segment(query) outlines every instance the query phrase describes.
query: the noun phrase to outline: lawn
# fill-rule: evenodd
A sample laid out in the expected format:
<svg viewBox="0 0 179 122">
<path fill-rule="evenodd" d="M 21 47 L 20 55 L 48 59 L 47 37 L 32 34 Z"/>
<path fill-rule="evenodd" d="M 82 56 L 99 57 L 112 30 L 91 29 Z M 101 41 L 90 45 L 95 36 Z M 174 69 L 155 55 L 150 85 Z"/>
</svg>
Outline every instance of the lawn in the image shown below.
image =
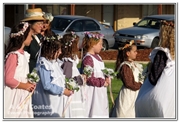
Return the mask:
<svg viewBox="0 0 179 122">
<path fill-rule="evenodd" d="M 116 99 L 119 91 L 122 85 L 122 81 L 119 79 L 114 78 L 114 80 L 113 78 L 111 84 L 112 88 L 112 92 L 114 100 Z M 105 67 L 114 69 L 115 65 L 115 63 L 113 62 L 105 62 Z M 112 106 L 112 102 L 110 97 L 109 86 L 108 88 L 108 92 L 107 90 L 108 95 L 109 105 L 109 110 L 110 110 Z M 143 64 L 144 69 L 146 66 L 146 64 Z M 77 66 L 80 67 L 81 63 Z"/>
</svg>

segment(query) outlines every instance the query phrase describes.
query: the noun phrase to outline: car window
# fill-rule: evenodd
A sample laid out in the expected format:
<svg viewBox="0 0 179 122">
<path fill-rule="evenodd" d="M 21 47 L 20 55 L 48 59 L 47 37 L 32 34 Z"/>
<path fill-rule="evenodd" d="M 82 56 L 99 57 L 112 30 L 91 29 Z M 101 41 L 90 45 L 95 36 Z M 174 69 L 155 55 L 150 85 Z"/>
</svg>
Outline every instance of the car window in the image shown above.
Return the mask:
<svg viewBox="0 0 179 122">
<path fill-rule="evenodd" d="M 148 28 L 159 29 L 160 25 L 160 20 L 158 19 L 151 18 L 148 18 L 144 19 L 138 22 L 135 26 L 136 27 L 143 27 Z"/>
<path fill-rule="evenodd" d="M 55 30 L 64 31 L 67 27 L 67 26 L 73 21 L 69 19 L 59 18 L 55 17 L 52 22 L 51 27 L 51 28 Z"/>
<path fill-rule="evenodd" d="M 83 20 L 84 24 L 84 31 L 95 31 L 100 30 L 100 27 L 99 26 L 95 21 L 91 20 Z"/>
<path fill-rule="evenodd" d="M 81 20 L 76 20 L 78 21 L 73 22 L 70 26 L 68 30 L 69 31 L 79 32 L 83 31 L 83 24 Z"/>
<path fill-rule="evenodd" d="M 105 24 L 101 24 L 104 28 L 109 29 L 110 29 L 110 26 Z"/>
</svg>

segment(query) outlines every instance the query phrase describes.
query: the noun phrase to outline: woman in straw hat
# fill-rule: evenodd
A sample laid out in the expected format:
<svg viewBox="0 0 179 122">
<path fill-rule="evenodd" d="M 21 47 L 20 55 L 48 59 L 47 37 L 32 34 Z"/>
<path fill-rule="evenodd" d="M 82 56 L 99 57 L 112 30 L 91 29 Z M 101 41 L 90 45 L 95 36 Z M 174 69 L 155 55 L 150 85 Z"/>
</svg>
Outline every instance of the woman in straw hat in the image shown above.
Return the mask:
<svg viewBox="0 0 179 122">
<path fill-rule="evenodd" d="M 31 43 L 25 50 L 29 53 L 30 53 L 29 71 L 32 72 L 33 69 L 35 68 L 37 59 L 37 54 L 40 48 L 40 38 L 42 38 L 41 31 L 43 27 L 43 23 L 45 19 L 43 16 L 44 15 L 41 8 L 36 8 L 32 9 L 27 9 L 26 11 L 26 15 L 24 19 L 20 21 L 24 21 L 29 23 L 30 25 L 31 23 L 31 27 L 34 32 L 34 35 L 32 37 L 33 39 Z"/>
</svg>

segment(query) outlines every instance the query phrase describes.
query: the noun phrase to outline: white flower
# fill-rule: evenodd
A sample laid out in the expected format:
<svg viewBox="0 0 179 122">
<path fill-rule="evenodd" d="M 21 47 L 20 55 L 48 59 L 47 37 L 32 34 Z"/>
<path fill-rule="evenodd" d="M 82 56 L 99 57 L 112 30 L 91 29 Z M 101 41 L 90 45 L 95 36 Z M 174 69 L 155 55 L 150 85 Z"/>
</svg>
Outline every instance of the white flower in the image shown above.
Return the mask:
<svg viewBox="0 0 179 122">
<path fill-rule="evenodd" d="M 32 72 L 28 74 L 27 73 L 27 78 L 29 82 L 34 83 L 40 82 L 39 81 L 40 79 L 37 73 L 37 71 L 35 67 Z"/>
<path fill-rule="evenodd" d="M 142 73 L 139 73 L 138 78 L 139 78 L 139 82 L 141 82 L 143 84 L 145 77 Z"/>
<path fill-rule="evenodd" d="M 102 71 L 105 76 L 110 77 L 112 78 L 116 76 L 117 74 L 118 73 L 114 72 L 114 70 L 110 68 L 106 68 L 102 70 Z"/>
<path fill-rule="evenodd" d="M 137 68 L 139 71 L 138 78 L 141 83 L 143 83 L 143 82 L 145 78 L 143 67 L 143 65 L 137 63 L 135 64 Z"/>
<path fill-rule="evenodd" d="M 79 89 L 79 87 L 75 80 L 73 78 L 67 79 L 69 78 L 64 79 L 66 80 L 66 88 L 70 90 L 74 90 L 78 91 Z"/>
<path fill-rule="evenodd" d="M 88 65 L 87 64 L 84 68 L 83 72 L 86 76 L 87 74 L 87 77 L 90 77 L 94 69 L 90 66 Z"/>
</svg>

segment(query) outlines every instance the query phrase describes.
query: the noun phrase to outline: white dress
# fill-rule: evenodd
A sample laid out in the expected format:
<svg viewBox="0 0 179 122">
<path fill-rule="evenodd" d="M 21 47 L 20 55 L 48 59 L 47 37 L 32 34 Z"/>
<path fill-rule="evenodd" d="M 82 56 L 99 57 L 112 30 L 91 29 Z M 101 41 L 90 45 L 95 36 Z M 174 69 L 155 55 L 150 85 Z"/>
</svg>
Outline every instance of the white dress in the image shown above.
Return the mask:
<svg viewBox="0 0 179 122">
<path fill-rule="evenodd" d="M 70 104 L 68 105 L 69 109 L 69 113 L 70 111 L 69 116 L 71 118 L 82 118 L 86 117 L 84 105 L 85 101 L 84 98 L 84 94 L 85 86 L 81 85 L 83 86 L 78 86 L 81 88 L 77 91 L 74 91 L 74 95 L 73 93 L 67 100 L 67 104 L 70 100 Z M 79 62 L 79 60 L 77 56 L 76 55 L 76 60 L 72 60 L 71 58 L 64 58 L 61 60 L 66 61 L 72 62 L 72 78 L 76 76 L 79 76 L 80 74 L 78 69 L 77 66 Z"/>
<path fill-rule="evenodd" d="M 125 118 L 135 118 L 135 103 L 139 90 L 134 91 L 128 88 L 127 88 L 123 85 L 120 90 L 118 96 L 115 101 L 115 105 L 113 110 L 112 113 L 112 117 Z M 120 72 L 120 70 L 122 66 L 122 65 L 127 64 L 131 69 L 132 70 L 135 81 L 136 82 L 142 82 L 140 81 L 139 80 L 139 74 L 141 74 L 143 70 L 142 65 L 134 62 L 131 63 L 131 62 L 126 61 L 124 62 L 120 65 L 119 70 Z"/>
<path fill-rule="evenodd" d="M 148 78 L 144 81 L 144 83 L 141 88 L 138 95 L 135 105 L 136 105 L 136 117 L 155 117 L 174 118 L 176 117 L 175 112 L 175 86 L 176 88 L 175 79 L 175 61 L 171 59 L 171 57 L 168 49 L 167 48 L 157 47 L 151 52 L 150 57 L 152 63 L 153 61 L 155 56 L 158 51 L 160 50 L 165 52 L 168 58 L 166 65 L 166 66 L 163 71 L 155 86 L 151 84 Z"/>
<path fill-rule="evenodd" d="M 90 86 L 86 85 L 85 91 L 86 97 L 85 108 L 87 115 L 87 117 L 94 118 L 109 118 L 109 109 L 108 100 L 107 91 L 107 87 L 101 86 L 103 87 Z M 83 59 L 87 56 L 90 56 L 92 58 L 94 66 L 94 77 L 98 78 L 102 78 L 105 79 L 105 78 L 102 71 L 101 70 L 105 68 L 104 63 L 104 62 L 99 61 L 95 58 L 89 54 L 87 53 L 85 57 Z M 99 55 L 98 56 L 101 58 Z"/>
<path fill-rule="evenodd" d="M 28 99 L 26 103 L 22 104 L 22 106 L 19 105 L 25 100 L 25 99 L 29 94 L 30 92 L 26 91 L 28 90 L 18 89 L 17 88 L 11 89 L 10 87 L 6 86 L 4 86 L 4 118 L 33 118 L 32 103 L 31 97 Z M 26 83 L 27 81 L 27 75 L 29 72 L 29 66 L 28 64 L 30 55 L 25 51 L 24 50 L 24 54 L 19 53 L 21 52 L 15 51 L 14 52 L 10 52 L 6 57 L 6 60 L 9 54 L 17 54 L 18 58 L 18 64 L 16 68 L 14 78 L 19 81 L 23 83 Z"/>
</svg>

